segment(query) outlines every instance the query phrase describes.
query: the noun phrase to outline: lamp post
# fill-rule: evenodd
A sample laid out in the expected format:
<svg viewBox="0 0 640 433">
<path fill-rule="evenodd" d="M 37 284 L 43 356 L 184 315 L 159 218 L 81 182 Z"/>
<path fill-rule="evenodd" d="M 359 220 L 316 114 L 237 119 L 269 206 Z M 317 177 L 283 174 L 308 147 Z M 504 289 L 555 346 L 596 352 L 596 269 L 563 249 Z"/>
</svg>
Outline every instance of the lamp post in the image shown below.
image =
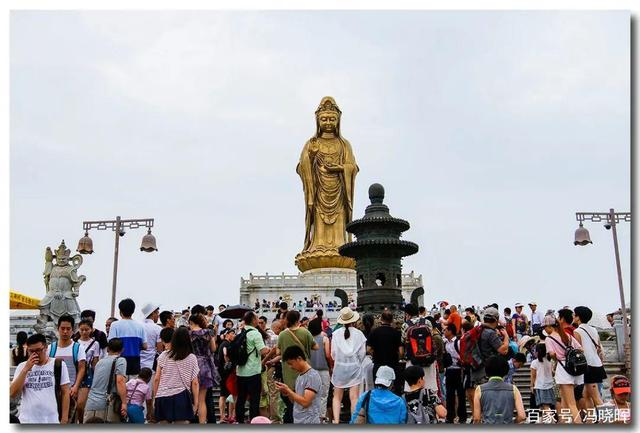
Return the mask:
<svg viewBox="0 0 640 433">
<path fill-rule="evenodd" d="M 83 228 L 85 232 L 84 236 L 79 242 L 77 251 L 83 254 L 93 254 L 93 243 L 91 239 L 88 235 L 89 230 L 93 229 L 102 230 L 113 230 L 115 234 L 114 262 L 113 271 L 111 309 L 111 316 L 113 317 L 115 313 L 116 287 L 117 279 L 119 248 L 119 239 L 126 234 L 125 229 L 136 229 L 142 227 L 148 228 L 147 234 L 143 237 L 140 251 L 150 252 L 157 251 L 156 242 L 155 238 L 151 233 L 151 229 L 154 224 L 154 218 L 142 219 L 122 219 L 118 215 L 115 220 L 91 221 L 83 221 Z"/>
<path fill-rule="evenodd" d="M 592 243 L 587 229 L 583 228 L 583 221 L 600 222 L 604 222 L 605 228 L 612 231 L 618 281 L 624 337 L 624 347 L 625 359 L 630 352 L 631 347 L 626 306 L 624 293 L 621 267 L 617 233 L 617 224 L 622 221 L 627 222 L 631 222 L 631 212 L 616 213 L 613 208 L 607 212 L 576 212 L 576 218 L 579 223 L 579 227 L 575 233 L 574 245 L 584 246 Z M 628 364 L 627 359 L 624 364 Z"/>
</svg>

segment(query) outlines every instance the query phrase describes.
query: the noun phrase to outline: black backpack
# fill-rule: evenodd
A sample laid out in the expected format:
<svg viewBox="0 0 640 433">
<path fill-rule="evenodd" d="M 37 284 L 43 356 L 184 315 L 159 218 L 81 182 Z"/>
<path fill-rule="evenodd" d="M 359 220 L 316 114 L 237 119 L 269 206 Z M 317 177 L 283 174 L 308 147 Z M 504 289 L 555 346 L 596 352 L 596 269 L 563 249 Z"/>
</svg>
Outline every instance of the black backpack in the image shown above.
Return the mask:
<svg viewBox="0 0 640 433">
<path fill-rule="evenodd" d="M 569 344 L 565 346 L 561 342 L 550 336 L 547 338 L 550 338 L 563 347 L 565 351 L 565 361 L 564 365 L 559 360 L 558 362 L 565 370 L 569 374 L 573 376 L 578 376 L 582 375 L 586 372 L 587 368 L 587 361 L 583 351 L 580 349 L 574 348 Z"/>
<path fill-rule="evenodd" d="M 233 364 L 239 366 L 244 366 L 247 362 L 250 354 L 255 351 L 255 346 L 251 353 L 247 352 L 247 338 L 246 338 L 248 331 L 244 328 L 241 333 L 235 337 L 229 346 L 227 352 L 230 359 Z"/>
</svg>

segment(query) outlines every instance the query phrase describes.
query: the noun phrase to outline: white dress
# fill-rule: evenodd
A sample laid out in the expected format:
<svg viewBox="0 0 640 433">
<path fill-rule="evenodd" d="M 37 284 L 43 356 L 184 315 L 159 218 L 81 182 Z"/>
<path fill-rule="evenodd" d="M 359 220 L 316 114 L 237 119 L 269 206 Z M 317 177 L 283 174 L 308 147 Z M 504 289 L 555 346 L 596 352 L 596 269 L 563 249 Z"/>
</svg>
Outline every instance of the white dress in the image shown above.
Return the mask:
<svg viewBox="0 0 640 433">
<path fill-rule="evenodd" d="M 332 384 L 337 388 L 349 388 L 355 386 L 359 386 L 363 381 L 364 377 L 363 364 L 366 354 L 366 338 L 362 332 L 356 328 L 350 327 L 350 337 L 346 340 L 344 336 L 345 329 L 344 327 L 335 331 L 332 336 L 331 347 L 331 353 L 335 363 L 331 380 Z"/>
</svg>

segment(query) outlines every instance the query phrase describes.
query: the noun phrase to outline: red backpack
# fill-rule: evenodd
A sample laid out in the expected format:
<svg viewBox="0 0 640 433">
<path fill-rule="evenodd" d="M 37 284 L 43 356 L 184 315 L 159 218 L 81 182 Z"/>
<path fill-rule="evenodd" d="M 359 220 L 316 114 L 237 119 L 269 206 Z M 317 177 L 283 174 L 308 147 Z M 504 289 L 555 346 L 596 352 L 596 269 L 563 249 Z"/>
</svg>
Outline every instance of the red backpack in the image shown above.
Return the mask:
<svg viewBox="0 0 640 433">
<path fill-rule="evenodd" d="M 479 348 L 479 341 L 483 330 L 483 326 L 479 325 L 464 333 L 460 339 L 460 362 L 463 367 L 471 367 L 472 370 L 476 370 L 481 366 L 483 362 Z"/>
<path fill-rule="evenodd" d="M 407 356 L 413 365 L 425 367 L 430 366 L 436 360 L 431 332 L 424 319 L 421 319 L 419 323 L 410 325 L 407 331 Z"/>
</svg>

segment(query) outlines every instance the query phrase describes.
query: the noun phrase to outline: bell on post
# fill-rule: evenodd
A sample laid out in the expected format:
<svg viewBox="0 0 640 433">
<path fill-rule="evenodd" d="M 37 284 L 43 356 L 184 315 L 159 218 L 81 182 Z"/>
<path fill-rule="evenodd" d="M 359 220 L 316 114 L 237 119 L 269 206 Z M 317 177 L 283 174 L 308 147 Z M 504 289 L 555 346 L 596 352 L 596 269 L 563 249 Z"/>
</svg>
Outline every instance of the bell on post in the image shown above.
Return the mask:
<svg viewBox="0 0 640 433">
<path fill-rule="evenodd" d="M 88 232 L 86 230 L 83 238 L 81 238 L 78 244 L 78 247 L 76 251 L 82 254 L 92 254 L 93 252 L 93 244 L 92 239 L 88 236 Z"/>
<path fill-rule="evenodd" d="M 580 223 L 578 228 L 575 232 L 575 236 L 574 245 L 578 246 L 576 245 L 584 246 L 591 243 L 590 236 L 588 230 L 584 228 L 582 223 Z"/>
<path fill-rule="evenodd" d="M 157 251 L 156 243 L 156 239 L 155 238 L 151 233 L 151 229 L 149 228 L 147 234 L 143 237 L 140 249 L 141 251 L 150 252 Z"/>
</svg>

